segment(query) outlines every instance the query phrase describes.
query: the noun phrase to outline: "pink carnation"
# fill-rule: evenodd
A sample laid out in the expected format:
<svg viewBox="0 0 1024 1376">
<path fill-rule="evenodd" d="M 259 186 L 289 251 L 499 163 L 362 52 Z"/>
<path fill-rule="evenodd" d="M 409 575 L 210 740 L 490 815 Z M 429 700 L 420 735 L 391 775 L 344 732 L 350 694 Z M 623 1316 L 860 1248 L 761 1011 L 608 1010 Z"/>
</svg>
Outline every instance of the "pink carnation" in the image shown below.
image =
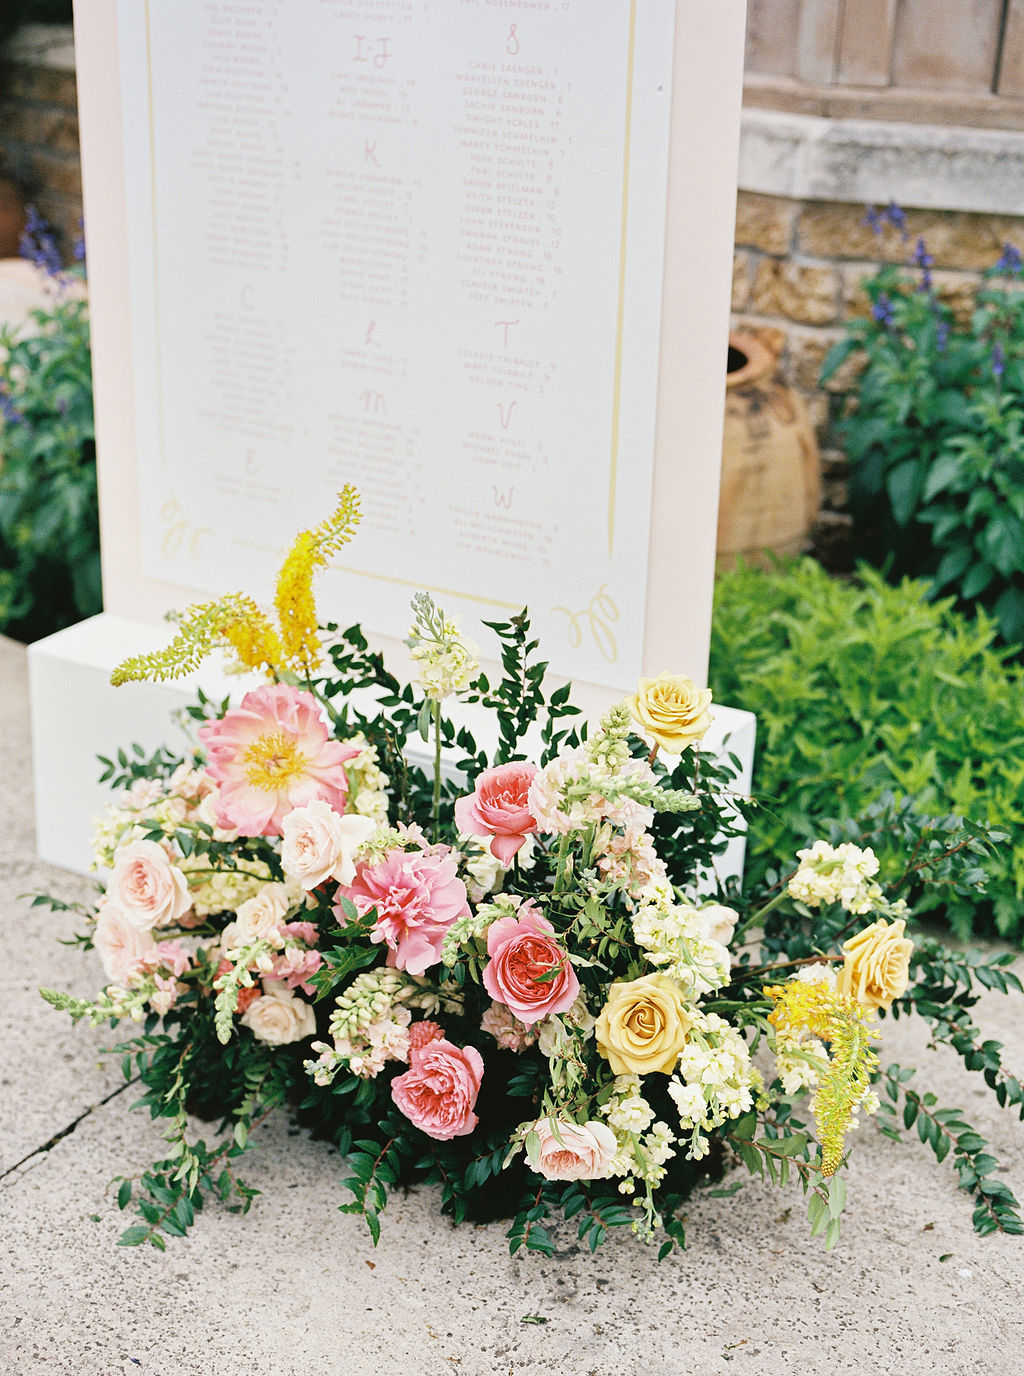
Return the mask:
<svg viewBox="0 0 1024 1376">
<path fill-rule="evenodd" d="M 460 798 L 455 802 L 455 819 L 460 832 L 466 836 L 491 835 L 491 853 L 507 867 L 524 843 L 527 835 L 537 830 L 537 821 L 530 812 L 528 799 L 531 782 L 537 772 L 536 765 L 520 762 L 514 762 L 483 771 L 477 779 L 474 793 Z"/>
<path fill-rule="evenodd" d="M 408 1030 L 409 1053 L 411 1062 L 415 1065 L 419 1054 L 425 1046 L 432 1042 L 444 1039 L 444 1031 L 440 1025 L 430 1020 L 421 1020 L 411 1025 Z"/>
<path fill-rule="evenodd" d="M 529 1026 L 550 1015 L 565 1012 L 573 1005 L 581 987 L 567 955 L 554 939 L 554 927 L 537 909 L 523 905 L 517 916 L 498 919 L 487 930 L 487 948 L 490 959 L 483 971 L 483 984 L 491 998 L 505 1005 L 523 1023 Z"/>
<path fill-rule="evenodd" d="M 246 693 L 239 708 L 230 709 L 223 718 L 205 724 L 197 733 L 207 752 L 207 773 L 221 786 L 215 803 L 218 826 L 236 829 L 242 836 L 281 835 L 284 817 L 294 809 L 322 799 L 339 813 L 344 811 L 349 787 L 343 763 L 359 753 L 359 747 L 331 740 L 314 695 L 286 684 L 267 685 Z"/>
<path fill-rule="evenodd" d="M 377 916 L 370 940 L 387 943 L 389 949 L 388 964 L 418 976 L 440 961 L 442 941 L 451 924 L 468 911 L 466 887 L 457 874 L 456 862 L 448 856 L 417 851 L 407 853 L 395 850 L 376 865 L 359 867 L 354 883 L 343 891 L 363 915 L 375 908 Z"/>
<path fill-rule="evenodd" d="M 317 950 L 303 950 L 298 947 L 292 946 L 274 960 L 273 967 L 267 978 L 282 981 L 291 989 L 300 988 L 308 994 L 314 993 L 314 986 L 309 983 L 310 977 L 322 966 L 323 958 Z"/>
<path fill-rule="evenodd" d="M 477 1115 L 473 1112 L 483 1076 L 483 1061 L 479 1052 L 471 1046 L 460 1048 L 443 1038 L 429 1041 L 414 1054 L 411 1069 L 392 1080 L 392 1097 L 399 1110 L 418 1128 L 430 1137 L 442 1141 L 471 1133 L 478 1123 Z"/>
</svg>

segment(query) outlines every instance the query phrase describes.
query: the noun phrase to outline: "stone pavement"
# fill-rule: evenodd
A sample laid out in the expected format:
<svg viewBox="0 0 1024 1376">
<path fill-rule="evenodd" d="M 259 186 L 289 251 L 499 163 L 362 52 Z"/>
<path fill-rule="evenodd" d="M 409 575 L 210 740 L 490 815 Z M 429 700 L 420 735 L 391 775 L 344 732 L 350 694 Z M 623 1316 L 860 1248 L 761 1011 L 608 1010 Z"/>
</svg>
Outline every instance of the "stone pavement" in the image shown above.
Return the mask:
<svg viewBox="0 0 1024 1376">
<path fill-rule="evenodd" d="M 385 1212 L 380 1246 L 374 1250 L 360 1218 L 336 1212 L 343 1198 L 336 1155 L 283 1121 L 267 1123 L 245 1177 L 263 1191 L 247 1219 L 210 1207 L 187 1239 L 168 1239 L 168 1252 L 114 1247 L 124 1223 L 107 1185 L 114 1175 L 143 1169 L 160 1151 L 158 1127 L 142 1114 L 131 1114 L 116 1064 L 100 1059 L 111 1032 L 76 1028 L 40 1001 L 35 989 L 45 983 L 85 994 L 97 988 L 97 961 L 57 942 L 75 923 L 28 906 L 19 895 L 39 888 L 85 898 L 89 884 L 34 861 L 25 663 L 22 647 L 0 639 L 0 731 L 5 769 L 0 786 L 0 912 L 5 954 L 0 973 L 0 1376 L 387 1376 L 790 1376 L 795 1372 L 826 1376 L 996 1376 L 1024 1372 L 1024 1239 L 973 1234 L 970 1201 L 916 1140 L 892 1144 L 865 1122 L 856 1140 L 842 1240 L 831 1255 L 809 1238 L 802 1195 L 747 1181 L 733 1198 L 697 1197 L 687 1209 L 688 1251 L 661 1264 L 631 1237 L 614 1238 L 594 1256 L 577 1246 L 573 1227 L 558 1228 L 556 1257 L 508 1256 L 501 1225 L 452 1227 L 438 1216 L 430 1189 L 395 1198 Z M 1024 1197 L 1024 1126 L 1000 1110 L 981 1082 L 944 1051 L 931 1056 L 921 1082 L 964 1113 L 990 1141 L 1017 1196 Z M 987 995 L 978 1014 L 986 1033 L 1016 1049 L 1010 1060 L 1024 1067 L 1024 1001 Z M 900 1059 L 921 1053 L 924 1029 L 907 1019 L 885 1025 L 883 1058 Z M 74 704 L 68 704 L 68 750 L 75 749 Z"/>
</svg>

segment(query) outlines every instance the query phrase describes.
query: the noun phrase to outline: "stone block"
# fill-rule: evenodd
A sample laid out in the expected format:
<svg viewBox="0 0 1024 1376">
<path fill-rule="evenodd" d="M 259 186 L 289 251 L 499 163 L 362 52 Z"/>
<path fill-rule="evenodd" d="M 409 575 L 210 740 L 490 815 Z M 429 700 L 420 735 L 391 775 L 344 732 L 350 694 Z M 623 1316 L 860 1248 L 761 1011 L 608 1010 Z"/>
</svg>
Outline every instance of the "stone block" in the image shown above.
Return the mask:
<svg viewBox="0 0 1024 1376">
<path fill-rule="evenodd" d="M 733 267 L 731 309 L 735 311 L 741 311 L 747 307 L 751 291 L 751 281 L 753 274 L 753 258 L 751 254 L 742 250 L 736 250 L 733 257 Z"/>
<path fill-rule="evenodd" d="M 752 309 L 762 315 L 779 315 L 799 323 L 822 325 L 832 323 L 839 315 L 840 281 L 837 270 L 828 264 L 809 264 L 765 258 L 758 265 L 751 301 Z"/>
<path fill-rule="evenodd" d="M 0 87 L 8 97 L 48 105 L 58 105 L 71 112 L 77 113 L 77 86 L 75 73 L 71 71 L 6 62 L 0 66 Z"/>
<path fill-rule="evenodd" d="M 802 253 L 833 259 L 848 259 L 874 262 L 911 263 L 917 238 L 923 238 L 936 266 L 979 271 L 993 266 L 1007 241 L 1024 246 L 1024 217 L 913 209 L 907 210 L 907 240 L 889 226 L 877 236 L 864 221 L 865 207 L 827 202 L 811 202 L 802 207 L 797 224 L 797 246 Z"/>
<path fill-rule="evenodd" d="M 71 158 L 43 152 L 33 151 L 26 159 L 27 170 L 33 181 L 53 193 L 69 197 L 80 199 L 82 192 L 81 167 L 77 157 Z"/>
<path fill-rule="evenodd" d="M 800 390 L 811 392 L 819 389 L 818 379 L 825 356 L 832 344 L 842 338 L 842 331 L 837 329 L 807 328 L 794 327 L 789 333 L 785 361 L 788 379 Z M 847 360 L 826 385 L 826 391 L 838 393 L 846 392 L 854 385 L 863 365 L 862 361 L 854 358 Z"/>
<path fill-rule="evenodd" d="M 739 246 L 754 248 L 777 255 L 785 254 L 791 247 L 794 222 L 798 208 L 796 203 L 785 198 L 761 195 L 740 190 L 737 201 L 736 242 Z"/>
<path fill-rule="evenodd" d="M 43 148 L 56 153 L 78 155 L 79 141 L 77 115 L 60 108 L 40 109 L 15 100 L 0 101 L 0 126 L 4 131 L 5 145 L 22 144 L 28 147 Z"/>
<path fill-rule="evenodd" d="M 908 252 L 897 231 L 889 228 L 881 235 L 876 235 L 865 221 L 865 206 L 858 204 L 844 204 L 828 202 L 809 202 L 801 207 L 796 227 L 796 242 L 799 251 L 808 255 L 833 259 L 867 259 L 875 261 L 903 261 Z"/>
<path fill-rule="evenodd" d="M 830 421 L 830 409 L 828 396 L 820 391 L 815 391 L 803 396 L 809 420 L 821 444 L 828 432 Z"/>
</svg>

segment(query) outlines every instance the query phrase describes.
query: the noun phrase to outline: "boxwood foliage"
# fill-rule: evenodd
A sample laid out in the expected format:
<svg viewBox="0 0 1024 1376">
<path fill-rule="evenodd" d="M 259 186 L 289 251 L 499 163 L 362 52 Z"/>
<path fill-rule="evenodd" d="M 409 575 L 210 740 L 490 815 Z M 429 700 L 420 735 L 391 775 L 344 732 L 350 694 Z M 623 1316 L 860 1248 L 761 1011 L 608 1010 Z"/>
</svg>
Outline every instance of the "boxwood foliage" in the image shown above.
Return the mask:
<svg viewBox="0 0 1024 1376">
<path fill-rule="evenodd" d="M 929 601 L 927 585 L 909 579 L 893 587 L 876 571 L 862 565 L 854 582 L 837 581 L 810 559 L 766 570 L 742 567 L 721 574 L 716 593 L 709 679 L 717 701 L 754 711 L 759 719 L 754 791 L 760 805 L 752 813 L 747 883 L 759 884 L 772 864 L 788 873 L 795 848 L 822 832 L 822 818 L 862 819 L 870 805 L 890 795 L 926 815 L 957 815 L 1002 828 L 1009 838 L 984 860 L 977 888 L 933 889 L 925 906 L 942 909 L 957 937 L 992 931 L 1019 941 L 1024 934 L 1024 668 L 995 642 L 995 623 L 983 614 L 968 618 L 955 611 L 951 600 Z M 880 830 L 872 842 L 882 859 L 891 844 L 893 864 L 903 841 L 901 827 Z"/>
</svg>

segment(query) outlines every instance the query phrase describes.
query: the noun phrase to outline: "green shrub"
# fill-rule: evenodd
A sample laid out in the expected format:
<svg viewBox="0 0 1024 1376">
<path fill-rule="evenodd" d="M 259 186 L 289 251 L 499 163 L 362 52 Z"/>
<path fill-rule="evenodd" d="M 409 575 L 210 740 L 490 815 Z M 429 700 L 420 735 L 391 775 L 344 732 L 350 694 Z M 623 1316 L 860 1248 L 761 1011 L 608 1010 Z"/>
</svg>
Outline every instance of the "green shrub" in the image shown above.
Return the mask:
<svg viewBox="0 0 1024 1376">
<path fill-rule="evenodd" d="M 37 218 L 32 222 L 44 252 L 33 242 L 31 255 L 55 280 L 55 303 L 34 313 L 36 334 L 0 332 L 0 632 L 30 641 L 102 610 L 89 322 L 87 303 L 68 293 L 69 275 L 63 273 L 52 241 Z"/>
<path fill-rule="evenodd" d="M 994 929 L 1018 940 L 1024 932 L 1024 672 L 994 645 L 995 625 L 983 614 L 969 619 L 954 611 L 951 600 L 931 602 L 926 584 L 909 580 L 891 587 L 878 572 L 862 566 L 858 585 L 833 580 L 816 562 L 805 560 L 769 572 L 741 567 L 720 576 L 716 591 L 710 677 L 716 700 L 754 711 L 759 719 L 754 789 L 760 803 L 749 824 L 758 850 L 766 847 L 781 870 L 791 868 L 795 848 L 813 837 L 823 815 L 843 820 L 862 817 L 870 804 L 889 792 L 911 798 L 922 813 L 957 814 L 1004 828 L 1012 838 L 987 863 L 987 894 L 949 898 L 944 909 L 955 933 Z M 747 880 L 759 882 L 770 859 L 760 859 Z"/>
<path fill-rule="evenodd" d="M 926 244 L 917 240 L 914 275 L 889 263 L 863 282 L 872 307 L 869 316 L 848 321 L 845 336 L 827 355 L 820 380 L 827 381 L 849 357 L 864 365 L 838 429 L 851 465 L 850 503 L 855 519 L 855 544 L 858 555 L 889 568 L 892 577 L 921 576 L 931 580 L 934 592 L 954 593 L 965 608 L 981 605 L 992 613 L 1007 643 L 1024 641 L 1024 292 L 1020 291 L 1024 269 L 1020 252 L 1010 243 L 988 274 L 969 322 L 962 327 L 935 294 Z M 896 207 L 872 218 L 877 230 L 887 218 L 905 234 L 905 219 Z"/>
</svg>

